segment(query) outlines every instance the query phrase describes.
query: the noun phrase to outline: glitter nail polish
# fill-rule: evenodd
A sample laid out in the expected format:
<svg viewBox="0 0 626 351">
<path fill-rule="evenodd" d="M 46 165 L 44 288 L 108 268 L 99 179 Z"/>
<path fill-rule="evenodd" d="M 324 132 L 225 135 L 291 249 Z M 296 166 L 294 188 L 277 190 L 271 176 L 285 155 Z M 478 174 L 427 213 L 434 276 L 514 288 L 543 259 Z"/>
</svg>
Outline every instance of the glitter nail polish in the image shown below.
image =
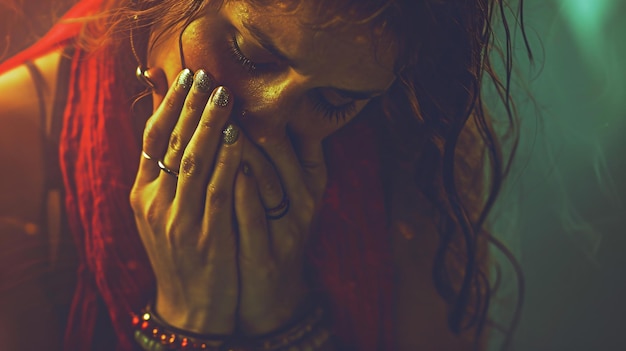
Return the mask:
<svg viewBox="0 0 626 351">
<path fill-rule="evenodd" d="M 210 75 L 209 75 L 203 70 L 198 70 L 196 73 L 194 78 L 195 82 L 195 87 L 200 91 L 205 93 L 209 92 L 212 87 L 213 83 L 213 80 Z"/>
<path fill-rule="evenodd" d="M 228 125 L 223 131 L 223 143 L 227 145 L 229 145 L 234 144 L 237 140 L 239 135 L 239 131 L 237 127 L 236 126 L 232 124 L 228 124 Z"/>
<path fill-rule="evenodd" d="M 221 107 L 226 107 L 228 104 L 230 100 L 230 95 L 228 91 L 225 87 L 221 86 L 220 86 L 215 93 L 213 97 L 213 103 L 218 106 Z"/>
<path fill-rule="evenodd" d="M 189 89 L 191 86 L 193 82 L 193 76 L 192 72 L 188 69 L 186 67 L 180 74 L 177 82 L 179 86 L 185 89 Z"/>
</svg>

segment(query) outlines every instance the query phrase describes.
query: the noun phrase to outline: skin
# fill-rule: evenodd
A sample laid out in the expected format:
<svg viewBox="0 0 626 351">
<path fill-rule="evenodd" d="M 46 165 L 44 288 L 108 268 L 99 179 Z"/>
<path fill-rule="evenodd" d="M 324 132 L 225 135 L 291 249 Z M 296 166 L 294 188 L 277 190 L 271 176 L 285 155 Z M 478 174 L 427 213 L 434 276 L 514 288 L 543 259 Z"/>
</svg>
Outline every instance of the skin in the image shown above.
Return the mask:
<svg viewBox="0 0 626 351">
<path fill-rule="evenodd" d="M 230 2 L 217 11 L 209 10 L 187 27 L 182 38 L 187 67 L 194 72 L 201 70 L 213 77 L 215 91 L 199 91 L 196 82 L 190 89 L 177 84 L 181 65 L 178 54 L 178 30 L 167 32 L 148 54 L 149 75 L 156 82 L 154 112 L 145 125 L 143 149 L 152 159 L 143 158 L 130 196 L 138 228 L 157 278 L 157 310 L 167 322 L 177 327 L 201 333 L 230 334 L 237 332 L 254 335 L 272 332 L 290 321 L 309 300 L 307 283 L 302 278 L 303 251 L 315 210 L 327 184 L 322 141 L 354 118 L 373 96 L 355 101 L 337 90 L 384 92 L 393 82 L 394 47 L 375 44 L 368 27 L 348 26 L 328 32 L 314 31 L 299 23 L 308 16 L 306 9 L 295 14 L 276 16 L 260 13 L 240 2 Z M 315 107 L 315 91 L 333 106 L 355 102 L 355 108 L 344 118 L 328 118 Z M 256 25 L 290 60 L 289 64 L 262 48 L 243 24 Z M 234 35 L 244 55 L 263 66 L 252 73 L 234 58 L 227 45 Z M 276 207 L 285 196 L 292 200 L 287 215 L 277 220 L 267 220 L 264 209 Z M 222 129 L 231 121 L 240 132 L 237 141 L 229 146 L 221 142 Z M 181 170 L 178 178 L 160 171 L 154 159 L 162 159 L 169 168 Z M 226 106 L 217 106 L 214 102 L 217 91 L 227 91 L 230 98 Z M 392 43 L 380 35 L 380 43 Z"/>
<path fill-rule="evenodd" d="M 238 7 L 226 7 L 219 13 L 206 13 L 186 29 L 183 37 L 187 66 L 196 72 L 203 68 L 215 78 L 215 86 L 226 85 L 234 100 L 223 110 L 208 103 L 210 94 L 175 88 L 175 78 L 180 70 L 177 39 L 181 28 L 168 32 L 149 54 L 150 77 L 156 82 L 154 113 L 146 124 L 145 150 L 156 158 L 162 157 L 171 169 L 182 163 L 184 171 L 178 181 L 158 170 L 154 161 L 143 160 L 131 198 L 140 232 L 157 274 L 158 288 L 157 309 L 170 323 L 184 329 L 210 333 L 240 333 L 255 334 L 278 329 L 307 297 L 307 286 L 301 282 L 299 270 L 301 250 L 313 207 L 326 180 L 320 141 L 344 125 L 315 112 L 309 92 L 319 87 L 332 104 L 346 102 L 329 88 L 379 90 L 392 83 L 393 46 L 378 45 L 374 56 L 371 40 L 361 41 L 359 36 L 369 32 L 369 28 L 347 27 L 330 35 L 309 32 L 293 17 L 259 16 L 235 3 Z M 59 337 L 64 327 L 60 325 L 48 295 L 37 279 L 47 268 L 34 273 L 11 270 L 40 261 L 47 267 L 57 265 L 46 250 L 51 239 L 61 237 L 58 226 L 63 212 L 60 200 L 43 203 L 44 172 L 42 131 L 38 95 L 28 70 L 23 65 L 0 76 L 0 142 L 0 158 L 13 167 L 3 175 L 0 209 L 0 248 L 8 248 L 17 255 L 0 255 L 7 263 L 0 266 L 30 278 L 0 298 L 0 343 L 7 349 L 61 349 Z M 473 350 L 473 329 L 459 336 L 451 334 L 446 319 L 448 307 L 434 287 L 431 271 L 439 240 L 432 210 L 408 173 L 392 169 L 391 239 L 394 270 L 393 335 L 397 350 Z M 237 38 L 244 53 L 259 62 L 271 61 L 271 55 L 264 53 L 241 27 L 241 17 L 255 22 L 300 64 L 251 75 L 231 56 L 227 44 L 233 31 L 243 33 Z M 48 116 L 52 109 L 61 50 L 57 50 L 34 60 L 44 77 L 44 103 Z M 473 164 L 481 165 L 479 135 L 472 126 L 464 143 L 462 134 L 457 150 Z M 264 208 L 277 205 L 286 193 L 293 202 L 288 214 L 278 221 L 266 221 Z M 236 121 L 242 131 L 236 145 L 222 146 L 221 131 L 229 118 Z M 194 163 L 182 161 L 194 148 L 202 175 L 192 171 Z M 71 286 L 55 289 L 53 294 L 70 300 L 73 294 Z M 39 223 L 42 205 L 58 217 Z M 243 163 L 250 165 L 251 177 L 241 172 Z M 235 254 L 233 237 L 237 237 L 242 250 Z M 460 187 L 471 192 L 479 188 L 470 184 Z M 16 252 L 17 247 L 33 248 L 32 252 Z M 27 230 L 39 226 L 47 228 L 40 232 Z M 391 43 L 390 38 L 380 37 L 380 43 Z M 289 129 L 293 137 L 289 143 L 285 131 Z M 198 129 L 203 134 L 191 138 Z"/>
</svg>

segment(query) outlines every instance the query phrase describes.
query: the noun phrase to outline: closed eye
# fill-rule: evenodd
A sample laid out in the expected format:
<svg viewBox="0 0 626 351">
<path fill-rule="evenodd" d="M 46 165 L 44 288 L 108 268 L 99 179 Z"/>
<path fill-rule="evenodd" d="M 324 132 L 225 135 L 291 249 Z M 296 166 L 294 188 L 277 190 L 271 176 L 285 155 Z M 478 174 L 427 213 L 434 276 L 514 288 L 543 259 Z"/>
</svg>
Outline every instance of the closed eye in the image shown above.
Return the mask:
<svg viewBox="0 0 626 351">
<path fill-rule="evenodd" d="M 334 120 L 337 122 L 345 120 L 349 116 L 356 112 L 356 100 L 365 100 L 370 98 L 379 92 L 356 92 L 340 89 L 332 89 L 339 98 L 332 102 L 322 93 L 321 89 L 313 89 L 310 94 L 310 98 L 313 102 L 314 110 L 321 114 L 325 119 Z M 255 75 L 262 74 L 264 70 L 268 71 L 276 68 L 277 64 L 273 63 L 257 63 L 244 54 L 237 40 L 237 36 L 233 35 L 228 42 L 233 59 L 240 65 L 250 74 Z M 338 104 L 336 100 L 345 100 Z"/>
</svg>

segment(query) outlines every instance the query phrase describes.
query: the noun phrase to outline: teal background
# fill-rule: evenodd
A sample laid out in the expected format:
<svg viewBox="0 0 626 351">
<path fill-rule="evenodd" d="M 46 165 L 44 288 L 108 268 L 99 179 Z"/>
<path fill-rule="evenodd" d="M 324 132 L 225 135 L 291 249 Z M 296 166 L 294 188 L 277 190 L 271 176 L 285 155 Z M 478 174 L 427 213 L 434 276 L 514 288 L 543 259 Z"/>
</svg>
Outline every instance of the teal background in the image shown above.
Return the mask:
<svg viewBox="0 0 626 351">
<path fill-rule="evenodd" d="M 626 0 L 533 0 L 525 2 L 525 19 L 530 42 L 536 56 L 534 65 L 530 65 L 524 51 L 519 30 L 514 44 L 518 70 L 513 90 L 520 111 L 521 129 L 520 149 L 512 175 L 492 219 L 497 234 L 518 256 L 525 273 L 526 293 L 521 322 L 515 336 L 512 349 L 522 351 L 549 351 L 626 350 L 626 206 L 626 163 L 624 135 L 626 131 Z M 507 320 L 503 304 L 511 303 L 515 288 L 510 267 L 505 269 L 507 284 L 495 306 L 494 316 Z M 489 104 L 499 111 L 494 99 L 490 97 Z"/>
</svg>

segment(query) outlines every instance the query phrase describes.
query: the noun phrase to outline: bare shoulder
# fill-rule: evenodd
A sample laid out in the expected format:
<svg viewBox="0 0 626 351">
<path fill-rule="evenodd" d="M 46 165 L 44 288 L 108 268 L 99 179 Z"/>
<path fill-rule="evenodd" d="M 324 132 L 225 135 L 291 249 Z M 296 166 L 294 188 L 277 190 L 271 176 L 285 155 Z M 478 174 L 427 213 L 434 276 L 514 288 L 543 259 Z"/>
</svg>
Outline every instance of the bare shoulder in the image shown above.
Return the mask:
<svg viewBox="0 0 626 351">
<path fill-rule="evenodd" d="M 432 272 L 435 257 L 439 244 L 439 236 L 434 217 L 434 210 L 424 195 L 420 193 L 412 183 L 409 176 L 398 176 L 395 183 L 392 228 L 392 235 L 394 263 L 395 303 L 394 313 L 397 350 L 428 350 L 437 351 L 456 350 L 460 351 L 471 350 L 473 345 L 473 336 L 471 331 L 458 336 L 452 333 L 448 327 L 448 306 L 435 289 Z M 481 192 L 480 181 L 482 170 L 480 159 L 482 152 L 481 144 L 475 126 L 469 125 L 458 142 L 464 146 L 471 145 L 460 152 L 456 167 L 463 169 L 466 178 L 458 180 L 460 195 L 464 202 L 472 207 L 480 205 Z M 452 242 L 451 246 L 456 246 L 457 251 L 462 243 Z M 469 208 L 472 218 L 475 214 L 474 208 Z M 463 269 L 455 264 L 454 268 Z"/>
<path fill-rule="evenodd" d="M 3 350 L 42 349 L 59 350 L 56 336 L 59 331 L 48 296 L 40 284 L 39 275 L 46 270 L 46 243 L 48 238 L 37 232 L 43 200 L 44 179 L 43 132 L 40 120 L 40 103 L 32 76 L 24 64 L 0 75 L 0 178 L 0 262 L 0 341 Z M 42 87 L 44 107 L 48 116 L 52 108 L 52 101 L 55 94 L 56 79 L 61 50 L 45 55 L 33 62 L 43 77 Z M 34 338 L 31 332 L 33 328 L 42 332 Z M 37 314 L 37 318 L 23 318 Z"/>
<path fill-rule="evenodd" d="M 40 123 L 40 102 L 32 76 L 24 64 L 0 75 L 0 163 L 4 169 L 0 183 L 0 193 L 3 194 L 0 201 L 0 217 L 29 222 L 35 222 L 39 212 L 43 182 L 42 127 Z M 45 55 L 37 59 L 33 62 L 41 73 L 44 82 L 41 87 L 47 116 L 51 113 L 56 84 L 58 65 L 62 51 L 58 50 Z"/>
</svg>

